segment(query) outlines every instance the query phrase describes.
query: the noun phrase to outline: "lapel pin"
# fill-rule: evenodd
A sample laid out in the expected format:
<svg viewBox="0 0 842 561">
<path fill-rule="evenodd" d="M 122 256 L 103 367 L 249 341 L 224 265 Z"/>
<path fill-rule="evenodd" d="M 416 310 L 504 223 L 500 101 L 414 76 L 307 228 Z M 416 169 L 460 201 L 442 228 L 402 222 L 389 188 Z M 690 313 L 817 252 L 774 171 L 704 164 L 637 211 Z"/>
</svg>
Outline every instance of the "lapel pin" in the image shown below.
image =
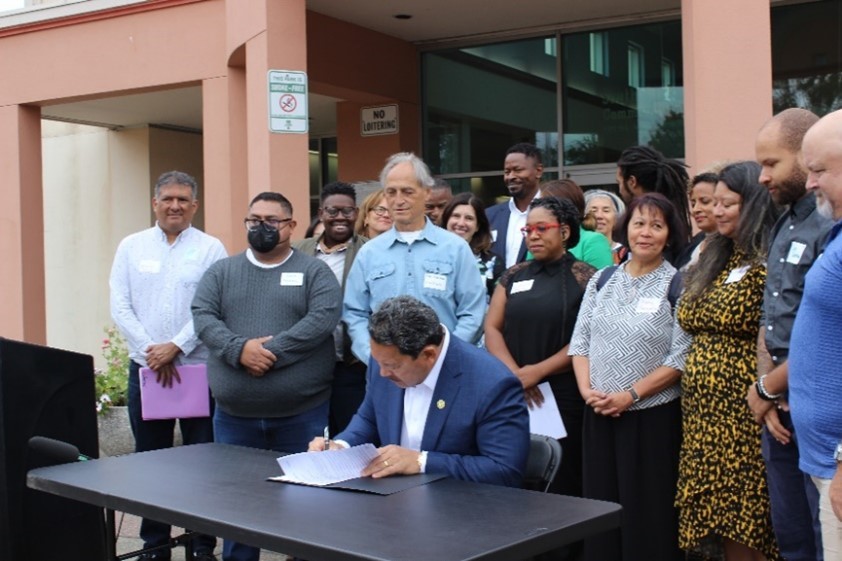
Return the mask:
<svg viewBox="0 0 842 561">
<path fill-rule="evenodd" d="M 439 399 L 436 404 L 436 405 L 439 410 L 443 410 L 445 408 L 446 404 L 444 400 L 443 399 Z"/>
</svg>

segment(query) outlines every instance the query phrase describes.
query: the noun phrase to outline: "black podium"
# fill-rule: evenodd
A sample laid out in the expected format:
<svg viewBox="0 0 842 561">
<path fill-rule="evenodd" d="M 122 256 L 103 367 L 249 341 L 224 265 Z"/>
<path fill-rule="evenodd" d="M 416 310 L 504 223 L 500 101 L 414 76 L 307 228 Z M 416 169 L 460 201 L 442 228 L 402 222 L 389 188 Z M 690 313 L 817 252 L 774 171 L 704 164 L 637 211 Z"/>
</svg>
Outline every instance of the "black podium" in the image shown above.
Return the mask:
<svg viewBox="0 0 842 561">
<path fill-rule="evenodd" d="M 101 509 L 26 488 L 26 475 L 29 469 L 50 465 L 56 461 L 28 449 L 28 439 L 33 436 L 43 436 L 74 444 L 85 456 L 98 457 L 98 443 L 92 356 L 0 338 L 0 559 L 11 561 L 91 560 L 104 558 L 104 517 Z"/>
</svg>

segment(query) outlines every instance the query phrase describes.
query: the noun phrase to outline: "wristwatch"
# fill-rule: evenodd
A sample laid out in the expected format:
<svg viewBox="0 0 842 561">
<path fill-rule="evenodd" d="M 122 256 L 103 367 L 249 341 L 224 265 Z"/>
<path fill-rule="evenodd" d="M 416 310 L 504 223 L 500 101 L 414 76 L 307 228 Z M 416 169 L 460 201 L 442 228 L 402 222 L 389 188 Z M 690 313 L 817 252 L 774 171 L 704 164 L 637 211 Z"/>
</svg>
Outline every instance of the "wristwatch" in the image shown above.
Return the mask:
<svg viewBox="0 0 842 561">
<path fill-rule="evenodd" d="M 633 404 L 634 404 L 638 403 L 641 399 L 640 397 L 632 386 L 627 390 L 631 395 L 633 400 Z"/>
<path fill-rule="evenodd" d="M 836 447 L 834 457 L 837 463 L 842 463 L 842 442 L 839 442 Z"/>
</svg>

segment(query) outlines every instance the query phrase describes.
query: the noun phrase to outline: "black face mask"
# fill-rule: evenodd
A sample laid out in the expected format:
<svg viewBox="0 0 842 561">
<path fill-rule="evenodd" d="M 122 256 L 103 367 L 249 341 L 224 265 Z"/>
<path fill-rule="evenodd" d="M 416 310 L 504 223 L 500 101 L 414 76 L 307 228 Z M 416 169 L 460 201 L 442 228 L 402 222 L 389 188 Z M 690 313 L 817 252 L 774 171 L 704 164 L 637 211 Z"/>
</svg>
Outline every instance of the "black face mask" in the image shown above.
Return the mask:
<svg viewBox="0 0 842 561">
<path fill-rule="evenodd" d="M 273 229 L 265 224 L 261 224 L 256 228 L 248 230 L 248 242 L 252 249 L 260 253 L 267 253 L 276 247 L 279 244 L 280 234 L 278 229 Z"/>
</svg>

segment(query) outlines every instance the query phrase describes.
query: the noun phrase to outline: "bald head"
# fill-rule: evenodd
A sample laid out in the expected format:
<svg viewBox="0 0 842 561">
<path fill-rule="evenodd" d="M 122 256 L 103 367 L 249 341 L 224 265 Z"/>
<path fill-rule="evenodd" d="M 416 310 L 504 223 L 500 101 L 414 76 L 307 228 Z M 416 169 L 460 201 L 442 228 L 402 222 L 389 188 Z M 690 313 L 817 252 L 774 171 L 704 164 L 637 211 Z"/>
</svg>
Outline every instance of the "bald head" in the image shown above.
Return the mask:
<svg viewBox="0 0 842 561">
<path fill-rule="evenodd" d="M 821 213 L 836 220 L 842 219 L 842 109 L 829 114 L 818 121 L 805 135 L 802 145 L 802 155 L 804 164 L 808 172 L 806 188 L 810 191 L 816 193 L 817 207 Z"/>
<path fill-rule="evenodd" d="M 789 108 L 777 114 L 764 124 L 761 131 L 771 128 L 778 133 L 780 142 L 783 147 L 793 152 L 799 152 L 805 134 L 820 118 L 809 110 L 798 108 Z"/>
<path fill-rule="evenodd" d="M 755 146 L 757 162 L 761 164 L 761 171 L 758 181 L 766 187 L 775 203 L 782 206 L 791 205 L 798 201 L 806 195 L 806 172 L 800 162 L 801 145 L 804 136 L 809 128 L 818 121 L 818 117 L 810 111 L 797 108 L 790 108 L 779 113 L 765 123 L 758 133 Z"/>
</svg>

